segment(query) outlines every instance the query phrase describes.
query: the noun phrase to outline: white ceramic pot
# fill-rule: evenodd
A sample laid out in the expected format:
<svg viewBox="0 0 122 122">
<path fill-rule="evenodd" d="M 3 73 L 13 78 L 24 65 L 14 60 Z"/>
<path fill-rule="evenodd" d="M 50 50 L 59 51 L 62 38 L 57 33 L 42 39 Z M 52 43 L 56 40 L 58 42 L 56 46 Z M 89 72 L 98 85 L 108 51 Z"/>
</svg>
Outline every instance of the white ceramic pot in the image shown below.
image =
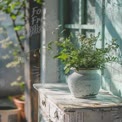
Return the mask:
<svg viewBox="0 0 122 122">
<path fill-rule="evenodd" d="M 75 71 L 67 77 L 67 82 L 71 93 L 74 97 L 81 98 L 95 97 L 95 95 L 97 95 L 99 91 L 101 83 L 101 75 L 100 70 L 92 69 L 88 70 L 85 70 Z"/>
</svg>

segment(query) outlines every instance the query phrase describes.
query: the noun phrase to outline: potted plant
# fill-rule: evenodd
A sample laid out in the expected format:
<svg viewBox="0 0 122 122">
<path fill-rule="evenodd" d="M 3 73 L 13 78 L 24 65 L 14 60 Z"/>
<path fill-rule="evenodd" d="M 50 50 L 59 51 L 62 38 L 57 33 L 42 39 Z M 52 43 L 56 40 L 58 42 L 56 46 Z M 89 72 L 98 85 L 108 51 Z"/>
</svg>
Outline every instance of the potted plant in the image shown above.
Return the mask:
<svg viewBox="0 0 122 122">
<path fill-rule="evenodd" d="M 57 46 L 58 50 L 59 48 L 58 52 L 54 57 L 54 58 L 58 59 L 64 64 L 64 68 L 65 74 L 69 73 L 71 74 L 67 75 L 67 82 L 72 95 L 73 95 L 76 97 L 82 97 L 84 98 L 89 97 L 93 97 L 98 94 L 98 92 L 100 88 L 101 74 L 100 72 L 103 67 L 104 69 L 104 64 L 108 62 L 112 62 L 117 60 L 117 57 L 113 55 L 113 53 L 118 47 L 118 45 L 114 39 L 110 42 L 112 43 L 106 43 L 104 48 L 99 48 L 96 46 L 99 39 L 100 34 L 96 35 L 98 36 L 89 35 L 91 36 L 87 37 L 83 35 L 78 35 L 75 39 L 75 44 L 73 40 L 72 42 L 72 38 L 71 34 L 68 38 L 61 38 L 57 41 L 51 41 L 48 45 L 48 49 L 51 50 L 53 49 L 53 45 Z M 73 70 L 72 71 L 72 72 L 69 71 Z"/>
<path fill-rule="evenodd" d="M 21 121 L 26 122 L 25 115 L 25 97 L 24 93 L 25 89 L 25 82 L 20 80 L 23 78 L 21 76 L 16 79 L 18 80 L 13 82 L 12 81 L 11 86 L 17 86 L 21 89 L 22 93 L 22 94 L 15 96 L 12 97 L 12 99 L 14 103 L 17 107 L 19 110 L 20 108 L 20 111 Z"/>
</svg>

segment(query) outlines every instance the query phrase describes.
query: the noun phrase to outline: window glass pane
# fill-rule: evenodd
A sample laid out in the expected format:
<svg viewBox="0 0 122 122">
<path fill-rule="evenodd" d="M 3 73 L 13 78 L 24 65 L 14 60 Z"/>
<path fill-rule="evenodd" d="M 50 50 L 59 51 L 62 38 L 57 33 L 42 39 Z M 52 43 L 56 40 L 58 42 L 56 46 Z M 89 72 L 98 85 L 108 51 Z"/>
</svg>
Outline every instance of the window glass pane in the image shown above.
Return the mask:
<svg viewBox="0 0 122 122">
<path fill-rule="evenodd" d="M 90 34 L 94 35 L 95 34 L 95 30 L 83 30 L 84 34 L 84 35 L 89 36 Z"/>
<path fill-rule="evenodd" d="M 70 18 L 69 16 L 69 24 L 78 24 L 79 20 L 79 1 L 77 0 L 69 0 L 69 10 L 68 10 Z"/>
<path fill-rule="evenodd" d="M 74 37 L 79 34 L 79 30 L 77 29 L 66 29 L 69 31 L 69 35 L 70 34 Z"/>
<path fill-rule="evenodd" d="M 85 13 L 86 11 L 85 17 L 86 15 L 86 20 L 85 24 L 94 24 L 95 22 L 95 0 L 86 0 L 86 6 Z"/>
</svg>

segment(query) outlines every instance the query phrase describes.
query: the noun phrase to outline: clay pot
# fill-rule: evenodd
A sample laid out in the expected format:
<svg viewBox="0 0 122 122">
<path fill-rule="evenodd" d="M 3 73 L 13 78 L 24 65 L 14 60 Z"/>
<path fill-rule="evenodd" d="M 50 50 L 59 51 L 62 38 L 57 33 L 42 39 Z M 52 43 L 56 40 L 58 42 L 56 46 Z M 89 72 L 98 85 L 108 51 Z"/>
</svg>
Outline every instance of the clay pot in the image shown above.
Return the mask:
<svg viewBox="0 0 122 122">
<path fill-rule="evenodd" d="M 14 96 L 12 97 L 13 99 L 14 104 L 16 105 L 19 110 L 20 108 L 20 113 L 21 121 L 26 122 L 25 115 L 25 101 L 21 100 L 22 95 L 17 95 L 19 96 Z"/>
</svg>

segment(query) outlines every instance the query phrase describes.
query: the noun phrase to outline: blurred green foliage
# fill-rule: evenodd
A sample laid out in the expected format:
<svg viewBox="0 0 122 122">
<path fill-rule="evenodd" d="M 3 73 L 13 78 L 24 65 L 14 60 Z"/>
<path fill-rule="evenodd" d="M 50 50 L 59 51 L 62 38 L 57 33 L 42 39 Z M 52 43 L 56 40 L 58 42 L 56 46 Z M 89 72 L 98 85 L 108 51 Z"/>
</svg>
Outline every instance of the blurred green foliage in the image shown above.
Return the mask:
<svg viewBox="0 0 122 122">
<path fill-rule="evenodd" d="M 24 41 L 26 36 L 25 31 L 26 33 L 25 25 L 27 17 L 26 16 L 26 6 L 28 1 L 26 0 L 2 0 L 0 3 L 0 11 L 10 16 L 12 23 L 13 27 L 16 37 L 16 39 L 18 43 L 17 43 L 9 38 L 7 34 L 4 34 L 8 32 L 6 30 L 3 26 L 3 28 L 0 28 L 0 34 L 5 35 L 4 37 L 5 37 L 4 39 L 0 40 L 0 44 L 3 49 L 9 49 L 9 50 L 8 54 L 7 54 L 3 56 L 2 55 L 2 59 L 6 60 L 7 59 L 11 59 L 11 55 L 13 60 L 9 60 L 9 61 L 6 65 L 7 68 L 12 68 L 16 67 L 24 62 L 23 58 L 24 54 Z M 34 1 L 38 3 L 39 4 L 43 3 L 42 2 L 42 0 L 36 0 Z M 17 81 L 18 83 L 18 79 L 21 80 L 20 76 L 19 76 L 14 83 Z M 18 22 L 19 21 L 21 22 Z"/>
</svg>

